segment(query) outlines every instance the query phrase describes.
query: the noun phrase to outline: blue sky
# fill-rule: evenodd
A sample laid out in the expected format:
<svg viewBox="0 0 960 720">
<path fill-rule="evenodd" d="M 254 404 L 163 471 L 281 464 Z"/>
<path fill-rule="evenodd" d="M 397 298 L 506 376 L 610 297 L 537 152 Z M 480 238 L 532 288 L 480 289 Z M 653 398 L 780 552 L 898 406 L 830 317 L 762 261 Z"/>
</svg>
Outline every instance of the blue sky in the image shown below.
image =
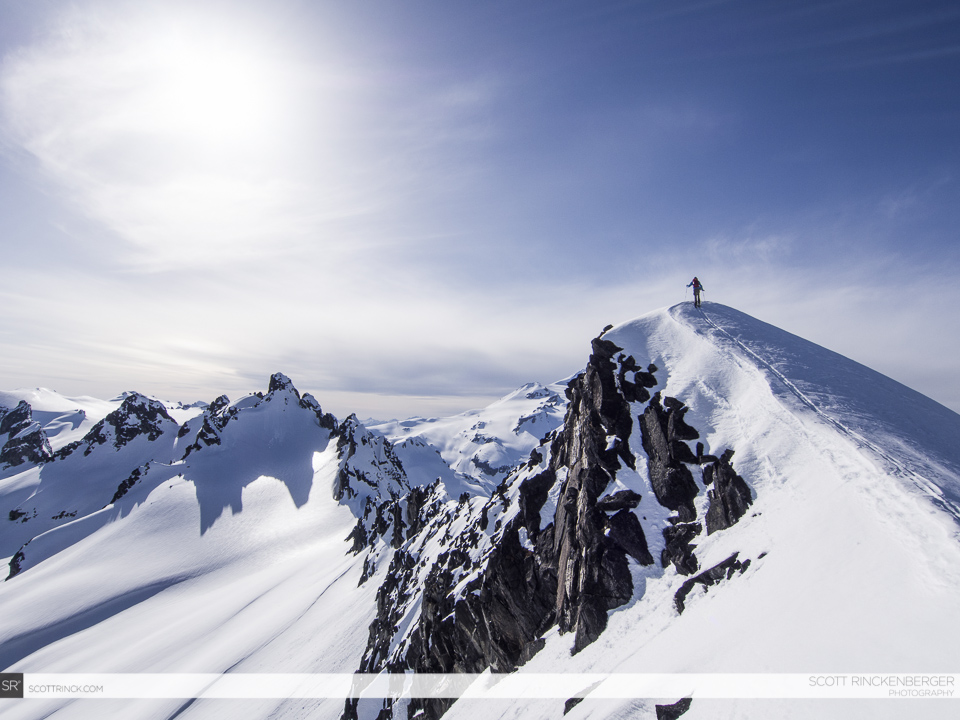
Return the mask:
<svg viewBox="0 0 960 720">
<path fill-rule="evenodd" d="M 960 7 L 950 2 L 492 2 L 118 1 L 0 0 L 0 250 L 3 260 L 0 387 L 46 386 L 67 394 L 110 396 L 129 389 L 187 401 L 262 389 L 270 373 L 281 369 L 338 415 L 446 414 L 482 404 L 529 380 L 551 382 L 579 370 L 601 328 L 685 299 L 685 284 L 697 273 L 711 301 L 722 302 L 845 354 L 960 410 L 956 271 L 960 265 Z"/>
</svg>

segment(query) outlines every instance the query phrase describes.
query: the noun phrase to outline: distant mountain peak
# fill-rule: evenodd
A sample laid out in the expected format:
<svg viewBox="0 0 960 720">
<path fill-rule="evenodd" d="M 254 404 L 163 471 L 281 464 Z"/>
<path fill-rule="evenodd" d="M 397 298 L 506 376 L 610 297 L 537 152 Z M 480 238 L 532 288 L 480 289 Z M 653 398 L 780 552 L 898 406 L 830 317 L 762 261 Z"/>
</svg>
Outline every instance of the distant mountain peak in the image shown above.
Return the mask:
<svg viewBox="0 0 960 720">
<path fill-rule="evenodd" d="M 291 379 L 283 373 L 278 372 L 271 375 L 269 380 L 268 393 L 272 394 L 278 392 L 291 392 L 296 395 L 299 400 L 301 394 L 295 387 Z"/>
</svg>

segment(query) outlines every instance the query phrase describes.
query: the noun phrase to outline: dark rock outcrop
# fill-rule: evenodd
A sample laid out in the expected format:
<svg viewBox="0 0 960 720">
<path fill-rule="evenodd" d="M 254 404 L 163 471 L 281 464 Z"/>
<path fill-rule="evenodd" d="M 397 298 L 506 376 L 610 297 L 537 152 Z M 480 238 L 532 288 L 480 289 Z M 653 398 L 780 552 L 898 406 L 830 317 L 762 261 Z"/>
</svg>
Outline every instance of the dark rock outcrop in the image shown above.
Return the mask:
<svg viewBox="0 0 960 720">
<path fill-rule="evenodd" d="M 32 424 L 32 407 L 25 401 L 21 399 L 15 409 L 0 408 L 0 435 L 8 435 L 12 433 L 16 434 Z"/>
<path fill-rule="evenodd" d="M 49 461 L 53 456 L 48 438 L 39 423 L 33 421 L 31 405 L 22 399 L 14 409 L 4 412 L 0 420 L 0 440 L 6 438 L 0 449 L 0 465 L 15 467 L 25 463 L 38 464 Z"/>
<path fill-rule="evenodd" d="M 566 700 L 564 706 L 563 715 L 567 715 L 570 711 L 585 699 L 581 697 L 575 697 Z"/>
<path fill-rule="evenodd" d="M 626 489 L 603 497 L 598 500 L 597 508 L 604 512 L 615 512 L 619 510 L 636 508 L 639 504 L 641 499 L 640 495 L 632 490 Z"/>
<path fill-rule="evenodd" d="M 692 540 L 702 532 L 702 525 L 698 523 L 678 523 L 664 528 L 663 535 L 666 543 L 661 555 L 661 564 L 665 568 L 673 564 L 681 575 L 691 575 L 699 569 L 699 564 L 694 552 L 696 545 L 692 545 Z"/>
<path fill-rule="evenodd" d="M 280 391 L 293 392 L 299 401 L 300 394 L 293 384 L 292 380 L 288 376 L 278 372 L 270 376 L 268 387 L 268 395 Z"/>
<path fill-rule="evenodd" d="M 676 720 L 688 711 L 692 703 L 692 698 L 683 698 L 675 703 L 668 705 L 656 705 L 655 707 L 657 720 Z"/>
<path fill-rule="evenodd" d="M 641 497 L 633 491 L 618 492 L 597 503 L 621 467 L 636 467 L 629 443 L 634 423 L 630 403 L 621 387 L 623 358 L 617 345 L 597 338 L 586 370 L 568 383 L 568 406 L 563 428 L 543 441 L 528 460 L 503 481 L 491 498 L 484 503 L 459 501 L 437 524 L 426 526 L 398 552 L 423 553 L 423 534 L 433 532 L 434 542 L 454 544 L 427 566 L 395 557 L 387 574 L 392 580 L 377 593 L 383 613 L 371 627 L 370 640 L 360 670 L 365 673 L 393 667 L 413 669 L 419 673 L 513 671 L 542 647 L 541 635 L 556 623 L 562 632 L 574 632 L 574 653 L 596 639 L 606 626 L 608 611 L 629 601 L 634 593 L 628 558 L 647 564 L 653 563 L 638 517 L 633 511 Z M 421 593 L 419 624 L 408 634 L 403 654 L 387 655 L 402 615 L 395 605 L 407 606 L 415 593 Z M 452 701 L 425 699 L 412 701 L 408 711 L 427 720 L 439 718 Z M 557 492 L 557 506 L 552 521 L 540 515 L 550 492 Z M 456 538 L 448 537 L 449 527 L 466 512 L 467 528 Z M 511 499 L 506 492 L 516 482 L 516 508 L 510 512 Z M 356 703 L 346 703 L 344 718 L 355 717 Z M 492 532 L 490 549 L 483 550 L 485 538 Z M 360 531 L 351 535 L 357 544 Z"/>
<path fill-rule="evenodd" d="M 237 409 L 230 406 L 230 401 L 227 395 L 221 395 L 208 405 L 199 418 L 195 418 L 183 425 L 178 432 L 178 438 L 187 437 L 199 421 L 200 427 L 196 434 L 193 442 L 184 449 L 183 459 L 185 459 L 192 453 L 206 447 L 221 445 L 221 434 L 229 421 L 237 415 Z"/>
<path fill-rule="evenodd" d="M 682 614 L 685 608 L 685 600 L 694 587 L 699 584 L 705 589 L 717 584 L 723 580 L 732 578 L 735 573 L 743 573 L 750 566 L 750 559 L 742 563 L 737 559 L 739 553 L 735 552 L 725 560 L 685 582 L 675 594 L 674 601 L 678 614 Z"/>
<path fill-rule="evenodd" d="M 640 423 L 643 447 L 648 456 L 650 480 L 658 502 L 669 509 L 677 512 L 681 522 L 689 522 L 697 519 L 693 500 L 700 490 L 685 463 L 696 463 L 696 458 L 684 440 L 697 438 L 698 434 L 684 422 L 683 415 L 686 411 L 682 404 L 672 398 L 666 398 L 667 410 L 661 405 L 659 392 L 653 397 L 640 419 Z"/>
<path fill-rule="evenodd" d="M 731 527 L 745 514 L 747 509 L 752 503 L 751 492 L 745 481 L 734 470 L 730 462 L 734 452 L 727 449 L 718 460 L 704 467 L 703 472 L 703 481 L 706 486 L 713 486 L 707 491 L 710 503 L 706 516 L 707 534 Z"/>
<path fill-rule="evenodd" d="M 606 535 L 607 518 L 598 505 L 599 499 L 623 463 L 632 469 L 636 466 L 628 444 L 633 425 L 629 402 L 619 387 L 619 373 L 614 357 L 623 349 L 606 340 L 595 339 L 586 371 L 569 383 L 567 394 L 570 402 L 559 448 L 553 462 L 568 469 L 557 505 L 552 553 L 556 563 L 558 583 L 555 612 L 560 632 L 576 632 L 573 651 L 577 652 L 596 639 L 606 626 L 607 611 L 627 602 L 633 589 L 624 548 Z M 617 526 L 622 541 L 644 558 L 644 552 L 627 536 L 639 529 L 618 519 Z"/>
<path fill-rule="evenodd" d="M 135 468 L 130 475 L 130 476 L 120 483 L 115 493 L 110 502 L 110 504 L 116 503 L 120 499 L 139 481 L 143 473 L 144 472 L 149 469 L 149 462 L 143 469 L 139 468 Z"/>
<path fill-rule="evenodd" d="M 547 499 L 549 491 L 557 481 L 556 474 L 552 468 L 547 469 L 527 479 L 520 485 L 519 494 L 520 521 L 531 539 L 535 542 L 540 532 L 541 523 L 540 512 Z"/>
<path fill-rule="evenodd" d="M 300 402 L 302 408 L 311 410 L 316 414 L 319 427 L 332 431 L 335 430 L 338 424 L 334 414 L 323 412 L 319 403 L 314 396 L 309 393 L 303 393 Z"/>
<path fill-rule="evenodd" d="M 625 399 L 629 402 L 645 402 L 650 399 L 649 389 L 658 385 L 654 374 L 657 370 L 656 365 L 650 364 L 645 372 L 640 368 L 632 356 L 628 356 L 621 361 L 618 372 L 618 383 Z M 634 373 L 632 381 L 627 378 L 627 373 Z"/>
<path fill-rule="evenodd" d="M 688 444 L 700 434 L 684 420 L 688 409 L 677 399 L 648 394 L 657 384 L 652 363 L 645 372 L 612 341 L 596 338 L 585 371 L 569 381 L 566 391 L 568 405 L 563 427 L 545 438 L 526 461 L 508 473 L 488 500 L 464 494 L 457 500 L 423 496 L 413 490 L 402 496 L 368 502 L 363 517 L 349 536 L 355 553 L 374 546 L 373 537 L 385 537 L 391 527 L 395 551 L 377 596 L 378 612 L 359 671 L 363 673 L 412 671 L 423 673 L 511 672 L 543 647 L 542 635 L 551 627 L 574 634 L 572 652 L 576 653 L 598 638 L 606 626 L 609 611 L 630 601 L 634 592 L 630 563 L 654 564 L 638 513 L 641 495 L 615 482 L 619 470 L 638 467 L 629 442 L 638 421 L 651 484 L 658 503 L 676 513 L 663 533 L 666 542 L 659 561 L 686 576 L 699 572 L 694 541 L 703 531 L 693 502 L 701 490 L 689 468 L 719 460 L 705 454 L 701 443 L 695 453 Z M 454 701 L 443 699 L 413 699 L 407 707 L 407 716 L 437 720 Z M 336 484 L 335 495 L 346 503 L 365 478 L 347 474 Z M 355 434 L 338 428 L 341 456 L 352 457 L 359 451 Z M 715 574 L 727 572 L 719 566 L 690 579 L 683 587 L 711 583 Z M 689 699 L 661 709 L 665 717 L 677 717 L 689 708 Z M 343 718 L 357 718 L 357 701 L 346 702 Z M 729 484 L 725 470 L 710 470 L 724 488 Z M 631 404 L 650 401 L 639 418 Z M 392 703 L 386 700 L 381 717 L 392 717 Z M 564 710 L 569 711 L 580 699 L 571 697 Z M 364 564 L 364 580 L 374 575 Z M 680 608 L 689 588 L 676 600 Z M 404 506 L 402 515 L 392 508 Z"/>
<path fill-rule="evenodd" d="M 9 562 L 9 573 L 5 580 L 9 580 L 19 574 L 22 570 L 21 564 L 26 559 L 22 549 L 16 552 Z"/>
<path fill-rule="evenodd" d="M 178 424 L 172 419 L 163 403 L 135 392 L 126 393 L 120 407 L 113 411 L 93 426 L 81 440 L 70 444 L 57 451 L 55 459 L 63 459 L 83 447 L 83 456 L 89 456 L 98 446 L 109 445 L 118 450 L 137 438 L 144 436 L 150 441 L 156 441 L 167 431 L 173 429 L 179 430 Z"/>
<path fill-rule="evenodd" d="M 635 514 L 624 508 L 608 519 L 607 524 L 608 529 L 607 534 L 608 540 L 642 565 L 651 565 L 655 562 L 649 551 L 644 533 L 639 520 Z"/>
</svg>

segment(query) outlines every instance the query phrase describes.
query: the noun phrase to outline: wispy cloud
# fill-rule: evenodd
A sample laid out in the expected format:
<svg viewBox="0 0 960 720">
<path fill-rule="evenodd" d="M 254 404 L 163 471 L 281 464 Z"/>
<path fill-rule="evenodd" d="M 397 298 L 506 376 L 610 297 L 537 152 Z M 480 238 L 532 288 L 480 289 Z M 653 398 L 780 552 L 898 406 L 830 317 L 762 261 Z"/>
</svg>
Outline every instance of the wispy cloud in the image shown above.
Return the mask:
<svg viewBox="0 0 960 720">
<path fill-rule="evenodd" d="M 705 259 L 713 263 L 724 261 L 742 262 L 746 260 L 753 264 L 760 262 L 767 263 L 773 261 L 781 262 L 791 254 L 796 242 L 796 237 L 792 235 L 763 233 L 759 228 L 748 228 L 737 235 L 716 235 L 701 242 L 702 253 Z"/>
<path fill-rule="evenodd" d="M 298 179 L 277 171 L 275 154 L 284 150 L 269 142 L 273 109 L 283 110 L 285 80 L 280 66 L 260 68 L 245 60 L 246 37 L 206 32 L 198 15 L 170 19 L 151 10 L 106 16 L 93 12 L 63 17 L 57 33 L 4 59 L 0 81 L 5 136 L 35 157 L 44 174 L 85 213 L 130 244 L 141 260 L 160 263 L 208 261 L 230 247 L 242 253 L 266 241 L 268 232 L 290 223 Z"/>
<path fill-rule="evenodd" d="M 411 89 L 390 86 L 389 79 L 364 71 L 360 62 L 284 47 L 241 13 L 210 16 L 198 5 L 148 3 L 140 5 L 96 6 L 62 16 L 57 31 L 5 58 L 0 73 L 0 102 L 5 140 L 33 156 L 54 187 L 69 197 L 78 208 L 130 245 L 129 262 L 156 268 L 221 264 L 303 247 L 306 239 L 346 243 L 358 238 L 338 234 L 345 219 L 374 216 L 399 208 L 415 187 L 443 182 L 443 167 L 435 159 L 438 147 L 477 143 L 490 128 L 482 110 L 491 93 L 491 84 L 480 81 L 422 87 L 400 100 L 395 95 Z M 367 244 L 376 237 L 379 227 L 367 230 Z"/>
</svg>

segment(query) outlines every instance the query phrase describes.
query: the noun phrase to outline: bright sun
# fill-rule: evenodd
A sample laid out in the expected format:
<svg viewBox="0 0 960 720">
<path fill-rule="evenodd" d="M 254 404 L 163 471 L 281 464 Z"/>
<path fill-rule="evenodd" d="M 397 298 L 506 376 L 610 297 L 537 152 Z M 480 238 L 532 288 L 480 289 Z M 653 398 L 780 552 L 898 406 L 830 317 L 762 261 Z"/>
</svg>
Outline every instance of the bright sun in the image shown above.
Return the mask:
<svg viewBox="0 0 960 720">
<path fill-rule="evenodd" d="M 274 122 L 283 112 L 284 90 L 289 84 L 289 74 L 277 53 L 254 28 L 243 27 L 235 22 L 227 27 L 223 18 L 212 19 L 188 12 L 159 18 L 149 23 L 149 15 L 140 15 L 132 22 L 121 27 L 114 25 L 104 34 L 100 57 L 105 67 L 101 77 L 113 84 L 113 116 L 118 130 L 135 127 L 139 133 L 160 142 L 225 149 L 240 145 L 249 146 L 268 139 Z"/>
<path fill-rule="evenodd" d="M 154 65 L 150 85 L 147 89 L 159 128 L 204 140 L 221 142 L 252 141 L 261 133 L 269 131 L 269 119 L 278 100 L 275 90 L 270 81 L 271 69 L 265 59 L 256 57 L 249 48 L 223 42 L 212 42 L 191 36 L 186 32 L 174 36 L 158 37 L 157 47 L 145 58 Z"/>
<path fill-rule="evenodd" d="M 116 14 L 67 13 L 60 30 L 6 63 L 0 110 L 5 111 L 11 133 L 82 210 L 161 265 L 212 258 L 275 244 L 296 193 L 310 182 L 315 164 L 303 161 L 315 137 L 331 138 L 323 123 L 337 104 L 330 93 L 318 93 L 317 72 L 311 53 L 281 36 L 268 20 L 235 12 L 215 14 L 172 0 L 159 6 L 150 1 Z M 323 114 L 303 112 L 321 106 Z"/>
</svg>

